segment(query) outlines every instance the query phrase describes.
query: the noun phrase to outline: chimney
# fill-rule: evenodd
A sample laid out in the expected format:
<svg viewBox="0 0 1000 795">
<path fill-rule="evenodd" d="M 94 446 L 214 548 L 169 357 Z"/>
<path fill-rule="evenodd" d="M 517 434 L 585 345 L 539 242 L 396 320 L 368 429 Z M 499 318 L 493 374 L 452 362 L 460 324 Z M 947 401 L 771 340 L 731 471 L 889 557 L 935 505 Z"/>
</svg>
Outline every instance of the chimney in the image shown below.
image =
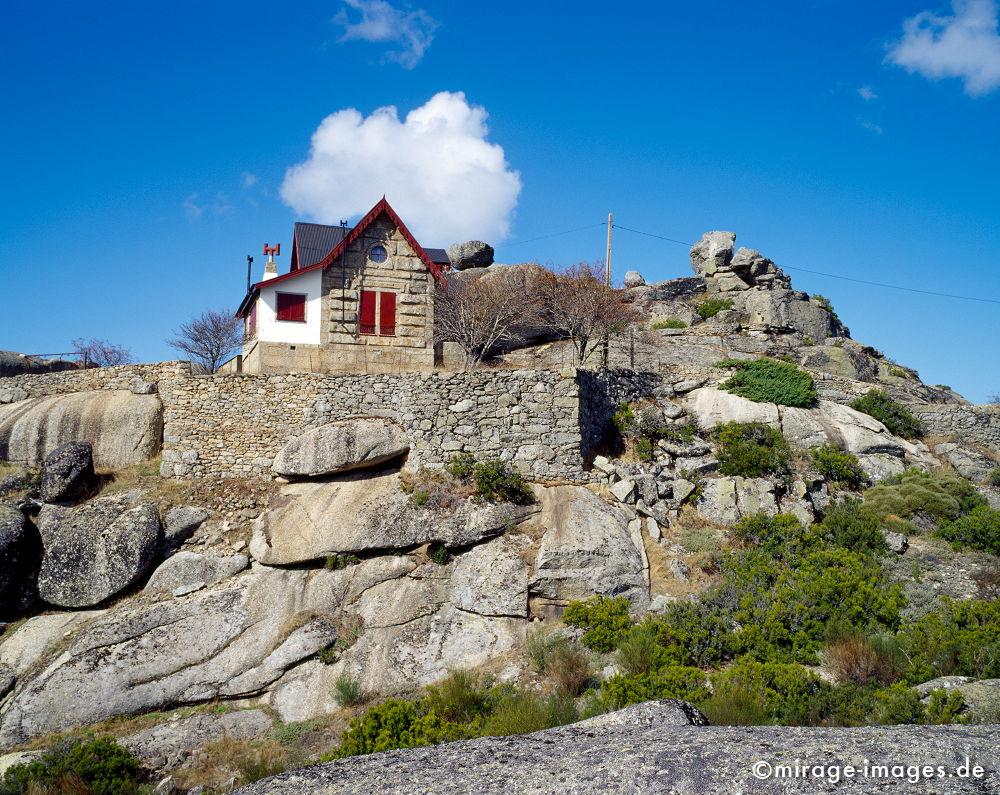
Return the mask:
<svg viewBox="0 0 1000 795">
<path fill-rule="evenodd" d="M 273 257 L 280 255 L 280 243 L 273 246 L 265 243 L 263 247 L 263 252 L 268 258 L 265 264 L 265 268 L 262 280 L 263 282 L 278 276 L 277 265 Z"/>
</svg>

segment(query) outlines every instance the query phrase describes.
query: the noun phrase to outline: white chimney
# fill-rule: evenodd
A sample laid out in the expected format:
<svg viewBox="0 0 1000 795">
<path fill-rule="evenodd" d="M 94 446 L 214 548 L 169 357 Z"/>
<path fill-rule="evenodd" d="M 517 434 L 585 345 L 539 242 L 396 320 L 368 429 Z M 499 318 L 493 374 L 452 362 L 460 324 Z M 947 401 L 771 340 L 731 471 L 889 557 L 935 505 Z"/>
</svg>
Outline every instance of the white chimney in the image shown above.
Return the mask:
<svg viewBox="0 0 1000 795">
<path fill-rule="evenodd" d="M 274 259 L 275 255 L 280 255 L 280 243 L 273 246 L 265 243 L 263 249 L 264 253 L 268 258 L 266 262 L 262 281 L 266 281 L 278 276 L 277 265 Z"/>
</svg>

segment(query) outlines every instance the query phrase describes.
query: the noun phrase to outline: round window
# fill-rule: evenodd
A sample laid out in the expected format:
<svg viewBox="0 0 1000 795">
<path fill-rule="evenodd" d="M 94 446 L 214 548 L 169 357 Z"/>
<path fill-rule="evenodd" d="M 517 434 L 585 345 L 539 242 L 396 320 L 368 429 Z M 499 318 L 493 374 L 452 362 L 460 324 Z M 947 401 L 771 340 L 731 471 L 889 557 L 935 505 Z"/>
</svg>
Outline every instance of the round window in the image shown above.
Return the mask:
<svg viewBox="0 0 1000 795">
<path fill-rule="evenodd" d="M 379 245 L 372 248 L 369 253 L 369 259 L 374 262 L 378 263 L 382 263 L 386 261 L 388 257 L 387 251 L 384 247 Z"/>
</svg>

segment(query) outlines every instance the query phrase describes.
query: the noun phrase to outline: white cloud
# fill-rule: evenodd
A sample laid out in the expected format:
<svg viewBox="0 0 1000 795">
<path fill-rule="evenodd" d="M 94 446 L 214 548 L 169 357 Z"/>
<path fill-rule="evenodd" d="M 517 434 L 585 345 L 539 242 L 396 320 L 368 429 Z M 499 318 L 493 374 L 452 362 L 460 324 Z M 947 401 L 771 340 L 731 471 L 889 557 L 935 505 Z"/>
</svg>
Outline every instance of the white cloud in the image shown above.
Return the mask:
<svg viewBox="0 0 1000 795">
<path fill-rule="evenodd" d="M 232 212 L 234 208 L 226 192 L 218 191 L 212 199 L 202 199 L 200 193 L 192 193 L 181 203 L 188 221 L 195 221 L 199 219 L 207 212 L 213 215 L 220 216 Z"/>
<path fill-rule="evenodd" d="M 887 56 L 888 61 L 933 80 L 951 77 L 961 78 L 965 84 L 965 92 L 971 96 L 982 96 L 1000 87 L 1000 37 L 997 30 L 998 17 L 996 0 L 952 0 L 954 16 L 939 16 L 925 11 L 905 21 L 903 38 L 892 46 Z"/>
<path fill-rule="evenodd" d="M 521 186 L 519 173 L 510 169 L 501 146 L 487 141 L 486 109 L 468 103 L 463 92 L 441 92 L 400 120 L 395 106 L 380 107 L 366 118 L 356 109 L 339 110 L 324 119 L 313 135 L 309 159 L 288 169 L 281 190 L 282 199 L 297 212 L 326 224 L 366 213 L 384 194 L 423 246 L 445 246 L 472 238 L 496 243 L 508 235 L 512 215 Z"/>
<path fill-rule="evenodd" d="M 338 42 L 357 40 L 375 43 L 396 43 L 401 49 L 385 53 L 385 59 L 397 62 L 407 69 L 412 69 L 421 59 L 432 42 L 434 33 L 439 23 L 421 9 L 403 11 L 383 0 L 343 0 L 345 6 L 360 12 L 360 19 L 352 22 L 345 7 L 332 20 L 345 29 Z"/>
<path fill-rule="evenodd" d="M 248 172 L 244 172 L 242 175 L 242 184 L 244 189 L 248 189 L 254 186 L 258 181 L 258 177 L 252 173 Z"/>
<path fill-rule="evenodd" d="M 870 121 L 866 120 L 861 120 L 860 123 L 863 128 L 877 135 L 882 135 L 884 131 L 882 127 Z"/>
<path fill-rule="evenodd" d="M 877 93 L 869 86 L 866 85 L 861 87 L 857 90 L 858 95 L 867 102 L 870 102 L 878 98 Z"/>
</svg>

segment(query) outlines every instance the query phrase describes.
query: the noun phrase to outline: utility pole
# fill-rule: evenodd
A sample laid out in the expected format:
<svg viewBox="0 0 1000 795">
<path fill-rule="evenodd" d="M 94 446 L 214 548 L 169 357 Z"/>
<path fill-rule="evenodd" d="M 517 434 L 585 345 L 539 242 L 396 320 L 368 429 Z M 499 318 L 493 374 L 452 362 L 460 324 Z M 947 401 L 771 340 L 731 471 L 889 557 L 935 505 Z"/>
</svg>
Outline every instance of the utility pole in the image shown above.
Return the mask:
<svg viewBox="0 0 1000 795">
<path fill-rule="evenodd" d="M 609 211 L 607 223 L 607 242 L 606 265 L 606 282 L 607 286 L 611 286 L 611 273 L 612 251 L 612 243 L 613 215 Z"/>
</svg>

